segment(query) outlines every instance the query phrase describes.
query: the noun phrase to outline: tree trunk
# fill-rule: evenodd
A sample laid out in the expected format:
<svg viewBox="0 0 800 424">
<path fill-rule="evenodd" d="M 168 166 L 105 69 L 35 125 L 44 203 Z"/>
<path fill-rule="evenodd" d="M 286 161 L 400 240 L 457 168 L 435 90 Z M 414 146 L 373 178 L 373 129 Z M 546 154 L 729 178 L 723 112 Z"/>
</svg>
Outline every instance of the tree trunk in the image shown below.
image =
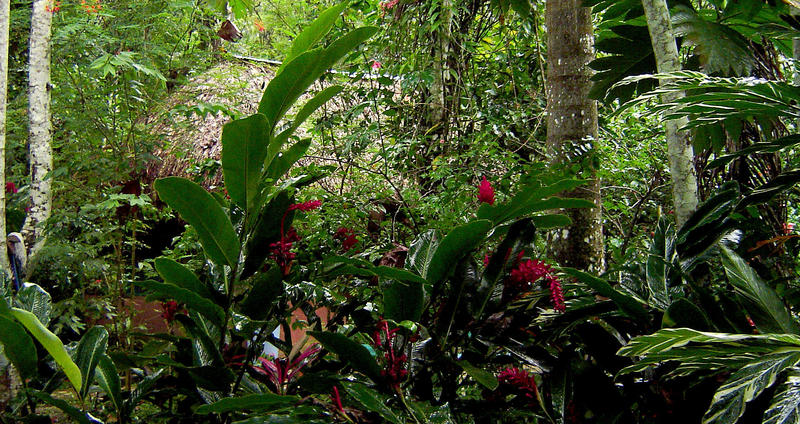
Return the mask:
<svg viewBox="0 0 800 424">
<path fill-rule="evenodd" d="M 50 216 L 52 199 L 50 173 L 53 167 L 51 144 L 50 99 L 49 87 L 50 83 L 50 44 L 52 13 L 46 10 L 48 0 L 34 0 L 31 21 L 31 32 L 29 50 L 29 118 L 30 122 L 29 135 L 30 187 L 31 205 L 22 230 L 31 251 L 29 257 L 35 253 L 43 243 L 42 224 Z"/>
<path fill-rule="evenodd" d="M 665 129 L 668 152 L 668 156 L 672 185 L 674 210 L 677 226 L 682 225 L 696 208 L 698 203 L 697 184 L 694 165 L 694 154 L 688 132 L 678 130 L 687 123 L 686 118 L 665 121 Z M 681 65 L 673 32 L 668 8 L 665 0 L 642 0 L 657 66 L 659 74 L 681 70 Z M 681 93 L 662 95 L 662 101 L 666 103 L 674 101 L 684 95 Z M 661 79 L 660 84 L 664 85 L 667 81 Z"/>
<path fill-rule="evenodd" d="M 582 7 L 582 0 L 546 0 L 547 47 L 548 51 L 547 90 L 547 145 L 555 166 L 576 166 L 580 169 L 577 177 L 588 180 L 588 184 L 582 186 L 566 195 L 591 201 L 597 207 L 589 209 L 572 209 L 564 211 L 572 220 L 572 225 L 554 236 L 551 245 L 556 258 L 560 264 L 597 273 L 604 270 L 601 197 L 594 162 L 594 144 L 597 140 L 598 123 L 596 102 L 588 97 L 591 86 L 591 72 L 587 65 L 595 56 L 591 13 L 590 8 Z M 576 160 L 571 153 L 586 146 Z"/>
<path fill-rule="evenodd" d="M 0 267 L 10 273 L 10 270 L 6 247 L 6 222 L 5 218 L 6 204 L 5 177 L 5 158 L 7 107 L 8 67 L 9 33 L 10 27 L 10 0 L 0 0 Z"/>
</svg>

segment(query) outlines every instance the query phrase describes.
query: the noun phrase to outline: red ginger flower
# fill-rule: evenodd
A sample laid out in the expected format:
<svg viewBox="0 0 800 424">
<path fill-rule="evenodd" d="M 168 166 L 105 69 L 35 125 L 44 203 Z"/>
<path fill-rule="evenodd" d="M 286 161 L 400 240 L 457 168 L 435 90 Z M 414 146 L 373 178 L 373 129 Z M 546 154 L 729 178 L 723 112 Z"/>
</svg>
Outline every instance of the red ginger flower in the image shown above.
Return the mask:
<svg viewBox="0 0 800 424">
<path fill-rule="evenodd" d="M 516 389 L 519 393 L 528 398 L 533 399 L 538 398 L 538 390 L 533 373 L 514 367 L 502 370 L 498 375 L 498 381 L 500 385 Z"/>
<path fill-rule="evenodd" d="M 487 203 L 493 205 L 495 201 L 494 191 L 492 187 L 490 182 L 483 176 L 478 188 L 478 201 L 482 203 Z"/>
<path fill-rule="evenodd" d="M 14 194 L 18 192 L 18 190 L 14 182 L 6 182 L 5 189 L 6 193 L 9 193 Z"/>
<path fill-rule="evenodd" d="M 389 329 L 388 322 L 382 319 L 379 323 L 373 335 L 373 344 L 376 348 L 386 350 L 385 357 L 384 368 L 381 374 L 388 381 L 392 388 L 397 389 L 402 381 L 404 381 L 408 374 L 406 367 L 407 357 L 404 353 L 396 351 L 398 347 L 396 344 L 396 339 L 399 328 Z"/>
<path fill-rule="evenodd" d="M 541 261 L 535 260 L 528 260 L 520 262 L 517 268 L 511 271 L 510 277 L 506 282 L 505 288 L 507 293 L 513 296 L 530 288 L 531 284 L 544 278 L 548 285 L 554 309 L 559 312 L 563 312 L 567 309 L 564 302 L 563 289 L 559 280 L 551 266 Z"/>
<path fill-rule="evenodd" d="M 179 312 L 179 304 L 173 300 L 169 300 L 161 304 L 162 308 L 162 312 L 161 316 L 168 322 L 166 323 L 172 323 L 175 319 L 176 314 Z"/>
<path fill-rule="evenodd" d="M 334 239 L 342 240 L 342 247 L 344 251 L 349 251 L 354 245 L 358 243 L 358 239 L 356 238 L 355 233 L 352 229 L 344 227 L 340 227 L 334 235 Z"/>
<path fill-rule="evenodd" d="M 320 207 L 322 203 L 320 200 L 312 200 L 306 202 L 294 204 L 290 205 L 288 211 L 301 210 L 299 211 L 307 212 L 316 209 Z"/>
</svg>

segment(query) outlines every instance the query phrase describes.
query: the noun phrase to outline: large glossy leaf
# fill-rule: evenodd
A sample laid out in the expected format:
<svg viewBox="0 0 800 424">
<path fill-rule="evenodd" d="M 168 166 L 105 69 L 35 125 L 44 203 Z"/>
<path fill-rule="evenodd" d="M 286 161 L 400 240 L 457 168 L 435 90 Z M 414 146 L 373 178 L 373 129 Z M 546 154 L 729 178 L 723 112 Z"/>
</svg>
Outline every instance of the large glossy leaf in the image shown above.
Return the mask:
<svg viewBox="0 0 800 424">
<path fill-rule="evenodd" d="M 381 381 L 381 371 L 380 367 L 367 349 L 362 345 L 341 334 L 326 332 L 309 332 L 309 334 L 317 340 L 328 350 L 336 354 L 341 361 L 349 363 L 354 369 L 361 372 L 376 382 Z"/>
<path fill-rule="evenodd" d="M 662 327 L 686 327 L 703 331 L 709 331 L 713 329 L 703 310 L 685 298 L 679 298 L 671 303 L 664 313 L 662 320 Z"/>
<path fill-rule="evenodd" d="M 118 413 L 122 411 L 123 405 L 123 401 L 121 391 L 121 383 L 118 372 L 112 360 L 107 354 L 103 354 L 99 359 L 95 373 L 95 380 L 103 391 L 107 394 Z"/>
<path fill-rule="evenodd" d="M 797 369 L 793 369 L 788 374 L 785 382 L 783 382 L 773 397 L 771 404 L 764 413 L 762 424 L 796 424 L 800 423 L 800 373 Z"/>
<path fill-rule="evenodd" d="M 333 42 L 325 49 L 320 48 L 304 52 L 287 64 L 281 73 L 271 80 L 265 91 L 259 104 L 258 112 L 265 115 L 273 127 L 277 124 L 291 106 L 308 88 L 311 84 L 346 54 L 351 51 L 359 44 L 371 37 L 378 29 L 374 27 L 362 27 L 351 31 Z"/>
<path fill-rule="evenodd" d="M 435 286 L 443 280 L 455 267 L 458 262 L 485 241 L 486 236 L 492 227 L 492 221 L 480 219 L 457 227 L 450 231 L 438 245 L 428 267 L 426 278 L 429 284 Z"/>
<path fill-rule="evenodd" d="M 64 372 L 73 387 L 77 393 L 81 393 L 82 383 L 81 371 L 75 363 L 70 357 L 60 339 L 43 325 L 34 314 L 28 311 L 16 308 L 12 308 L 10 312 L 18 322 L 20 322 L 28 331 L 45 349 Z"/>
<path fill-rule="evenodd" d="M 496 225 L 539 211 L 555 208 L 575 208 L 594 207 L 593 203 L 580 199 L 551 198 L 556 194 L 573 189 L 585 183 L 583 180 L 562 180 L 548 186 L 542 186 L 538 181 L 526 186 L 513 196 L 511 200 L 505 203 L 496 205 L 482 204 L 478 210 L 477 215 L 479 219 L 488 219 Z"/>
<path fill-rule="evenodd" d="M 419 235 L 412 243 L 409 249 L 405 265 L 406 268 L 415 272 L 424 278 L 427 276 L 431 261 L 436 250 L 440 242 L 440 237 L 437 230 L 429 230 Z"/>
<path fill-rule="evenodd" d="M 300 398 L 296 396 L 286 396 L 269 393 L 256 394 L 239 397 L 226 398 L 209 405 L 203 405 L 196 409 L 196 413 L 200 414 L 219 413 L 224 413 L 234 411 L 241 411 L 246 410 L 263 412 L 277 409 L 293 405 L 300 402 Z"/>
<path fill-rule="evenodd" d="M 166 257 L 155 258 L 155 267 L 157 272 L 163 279 L 165 283 L 171 284 L 191 291 L 209 300 L 214 301 L 214 296 L 211 290 L 199 280 L 197 276 L 186 266 Z"/>
<path fill-rule="evenodd" d="M 797 186 L 800 181 L 800 169 L 790 169 L 782 172 L 771 180 L 755 189 L 746 195 L 737 206 L 737 210 L 742 210 L 749 205 L 756 205 L 766 203 L 776 196 Z"/>
<path fill-rule="evenodd" d="M 529 218 L 513 222 L 509 228 L 506 236 L 490 256 L 489 262 L 481 276 L 481 281 L 477 291 L 477 295 L 474 299 L 481 304 L 476 304 L 474 318 L 479 319 L 486 307 L 492 299 L 501 283 L 508 273 L 508 268 L 512 266 L 513 260 L 525 247 L 533 242 L 536 234 L 536 227 Z"/>
<path fill-rule="evenodd" d="M 676 235 L 675 249 L 681 260 L 686 260 L 701 254 L 713 246 L 729 231 L 735 227 L 735 222 L 730 218 L 739 200 L 739 192 L 738 185 L 734 182 L 726 183 L 704 202 L 696 210 L 679 229 Z"/>
<path fill-rule="evenodd" d="M 258 191 L 264 161 L 267 154 L 270 135 L 269 131 L 270 127 L 266 117 L 261 114 L 256 114 L 249 117 L 233 121 L 225 125 L 222 132 L 222 154 L 221 159 L 225 184 L 228 193 L 232 200 L 244 210 L 254 212 L 255 207 L 254 200 Z"/>
<path fill-rule="evenodd" d="M 742 258 L 726 247 L 720 246 L 722 263 L 729 281 L 734 287 L 747 301 L 745 305 L 759 329 L 766 333 L 783 333 L 800 334 L 800 326 L 792 316 L 775 291 L 767 285 L 749 265 Z"/>
<path fill-rule="evenodd" d="M 159 297 L 175 300 L 179 303 L 185 304 L 189 310 L 197 311 L 217 325 L 221 327 L 225 316 L 225 312 L 220 306 L 190 290 L 170 284 L 157 282 L 157 281 L 148 280 L 133 283 L 153 292 Z"/>
<path fill-rule="evenodd" d="M 234 266 L 238 263 L 240 244 L 237 236 L 229 219 L 218 203 L 207 191 L 197 184 L 184 178 L 176 177 L 159 178 L 154 184 L 160 198 L 180 214 L 181 218 L 194 227 L 206 253 L 211 260 L 220 265 Z"/>
<path fill-rule="evenodd" d="M 377 413 L 387 421 L 396 424 L 401 424 L 405 422 L 393 411 L 385 405 L 386 400 L 384 396 L 360 383 L 347 381 L 342 381 L 341 384 L 349 395 L 355 399 L 359 403 L 367 410 Z"/>
<path fill-rule="evenodd" d="M 703 417 L 703 424 L 727 424 L 736 422 L 744 412 L 746 403 L 758 396 L 764 390 L 773 385 L 779 373 L 797 364 L 800 360 L 800 350 L 783 352 L 762 356 L 732 374 L 723 386 L 719 388 L 715 394 L 710 407 Z"/>
<path fill-rule="evenodd" d="M 384 317 L 399 322 L 406 320 L 418 322 L 423 312 L 423 307 L 425 299 L 424 283 L 419 281 L 404 281 L 396 280 L 391 282 L 383 289 L 384 307 Z"/>
<path fill-rule="evenodd" d="M 650 316 L 639 301 L 614 289 L 608 282 L 585 272 L 572 268 L 561 268 L 563 272 L 575 278 L 593 289 L 602 296 L 610 298 L 619 308 L 620 310 L 633 317 L 646 322 L 650 321 Z"/>
<path fill-rule="evenodd" d="M 195 363 L 201 366 L 211 365 L 219 367 L 223 366 L 224 360 L 218 348 L 217 340 L 212 339 L 211 331 L 197 314 L 191 314 L 191 316 L 177 315 L 176 318 L 192 337 L 192 342 L 194 350 Z"/>
<path fill-rule="evenodd" d="M 311 48 L 326 35 L 347 6 L 347 2 L 343 2 L 325 10 L 295 38 L 283 63 L 277 73 L 281 73 L 286 65 L 298 56 Z"/>
<path fill-rule="evenodd" d="M 618 351 L 618 355 L 633 357 L 637 357 L 665 352 L 669 350 L 687 345 L 691 343 L 706 343 L 721 344 L 725 343 L 741 345 L 742 343 L 780 346 L 795 348 L 800 348 L 800 338 L 794 335 L 784 334 L 754 335 L 704 332 L 687 328 L 668 328 L 659 330 L 653 334 L 635 337 Z"/>
<path fill-rule="evenodd" d="M 25 379 L 35 376 L 37 372 L 37 354 L 34 343 L 28 334 L 22 326 L 12 318 L 10 314 L 6 315 L 0 314 L 0 342 L 3 346 L 3 351 L 10 361 L 17 369 L 21 377 Z M 5 303 L 4 299 L 0 298 L 0 302 Z"/>
<path fill-rule="evenodd" d="M 108 341 L 109 335 L 105 328 L 101 326 L 94 326 L 83 335 L 76 348 L 73 354 L 74 360 L 81 372 L 82 382 L 82 389 L 80 393 L 81 398 L 85 398 L 94 379 L 95 374 L 95 370 L 100 360 L 105 354 Z"/>
<path fill-rule="evenodd" d="M 22 287 L 17 294 L 16 299 L 16 303 L 20 308 L 32 312 L 46 327 L 51 319 L 51 295 L 38 285 L 30 283 L 24 283 Z"/>
</svg>

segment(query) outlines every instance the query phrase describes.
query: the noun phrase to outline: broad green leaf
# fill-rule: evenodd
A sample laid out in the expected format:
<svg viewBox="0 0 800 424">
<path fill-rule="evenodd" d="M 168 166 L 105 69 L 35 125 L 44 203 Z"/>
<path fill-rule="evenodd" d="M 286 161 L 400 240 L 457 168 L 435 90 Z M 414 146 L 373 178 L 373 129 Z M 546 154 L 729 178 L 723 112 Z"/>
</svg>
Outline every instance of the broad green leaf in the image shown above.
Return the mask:
<svg viewBox="0 0 800 424">
<path fill-rule="evenodd" d="M 81 372 L 77 365 L 73 362 L 60 339 L 47 329 L 38 319 L 33 313 L 17 308 L 12 308 L 11 313 L 17 321 L 21 323 L 45 349 L 64 372 L 70 382 L 77 393 L 81 393 L 82 383 Z"/>
<path fill-rule="evenodd" d="M 275 300 L 283 291 L 283 273 L 279 266 L 272 266 L 267 272 L 263 272 L 258 274 L 252 278 L 252 287 L 243 301 L 240 306 L 240 311 L 251 319 L 260 320 L 266 319 L 272 309 Z"/>
<path fill-rule="evenodd" d="M 790 169 L 782 172 L 778 175 L 768 182 L 758 187 L 746 195 L 737 206 L 737 210 L 743 210 L 750 205 L 757 205 L 765 203 L 769 201 L 777 195 L 789 190 L 795 188 L 800 180 L 800 169 Z"/>
<path fill-rule="evenodd" d="M 662 320 L 662 327 L 688 327 L 696 330 L 707 331 L 712 329 L 711 324 L 703 311 L 697 306 L 685 298 L 679 298 L 670 304 L 664 313 Z"/>
<path fill-rule="evenodd" d="M 349 363 L 354 369 L 361 372 L 376 382 L 381 381 L 381 371 L 380 367 L 372 356 L 367 348 L 343 335 L 329 332 L 319 332 L 316 331 L 308 333 L 317 340 L 328 350 L 336 354 L 341 361 Z"/>
<path fill-rule="evenodd" d="M 100 358 L 98 362 L 95 374 L 95 380 L 103 391 L 108 395 L 118 413 L 122 411 L 123 405 L 123 401 L 121 391 L 121 383 L 119 374 L 112 360 L 107 354 L 103 354 Z"/>
<path fill-rule="evenodd" d="M 384 317 L 399 322 L 406 320 L 418 322 L 423 312 L 423 308 L 425 299 L 424 286 L 424 282 L 416 281 L 409 281 L 393 280 L 383 289 L 384 307 Z"/>
<path fill-rule="evenodd" d="M 478 219 L 488 219 L 496 225 L 527 215 L 534 212 L 548 209 L 552 207 L 575 207 L 595 207 L 591 202 L 580 201 L 579 199 L 567 199 L 551 198 L 556 194 L 573 189 L 585 183 L 583 180 L 563 180 L 548 186 L 542 186 L 537 182 L 527 185 L 513 196 L 511 200 L 505 203 L 496 205 L 482 204 L 478 210 L 477 215 Z"/>
<path fill-rule="evenodd" d="M 471 364 L 468 361 L 462 360 L 456 362 L 463 370 L 480 384 L 490 390 L 494 390 L 498 387 L 499 383 L 496 377 L 492 373 L 476 367 Z"/>
<path fill-rule="evenodd" d="M 774 140 L 769 140 L 756 143 L 742 149 L 718 157 L 707 165 L 708 168 L 714 168 L 726 165 L 739 157 L 756 154 L 774 153 L 800 144 L 800 134 L 793 134 Z"/>
<path fill-rule="evenodd" d="M 758 396 L 765 389 L 773 385 L 779 373 L 800 362 L 800 349 L 796 350 L 783 352 L 762 356 L 731 375 L 724 385 L 717 390 L 710 406 L 703 418 L 703 424 L 726 424 L 735 423 L 744 412 L 746 403 Z"/>
<path fill-rule="evenodd" d="M 221 353 L 218 348 L 218 340 L 212 339 L 212 335 L 210 330 L 203 321 L 201 316 L 195 313 L 190 316 L 177 315 L 176 318 L 186 330 L 192 338 L 193 349 L 194 349 L 193 355 L 195 359 L 195 364 L 199 363 L 200 366 L 212 365 L 223 368 L 224 360 Z"/>
<path fill-rule="evenodd" d="M 264 115 L 256 114 L 249 117 L 233 121 L 225 125 L 222 132 L 222 154 L 221 159 L 225 184 L 228 193 L 232 200 L 244 210 L 254 212 L 255 207 L 254 203 L 261 179 L 263 165 L 269 144 L 270 130 L 269 123 Z"/>
<path fill-rule="evenodd" d="M 330 46 L 324 49 L 320 48 L 304 52 L 287 64 L 283 71 L 274 77 L 267 87 L 259 104 L 258 112 L 264 114 L 268 119 L 272 127 L 275 127 L 294 102 L 307 90 L 309 86 L 338 61 L 357 46 L 368 39 L 377 31 L 377 27 L 361 27 L 354 30 L 332 42 Z"/>
<path fill-rule="evenodd" d="M 429 267 L 434 254 L 440 242 L 440 237 L 437 230 L 429 230 L 417 236 L 410 246 L 405 264 L 405 267 L 415 272 L 424 278 L 427 277 Z"/>
<path fill-rule="evenodd" d="M 301 399 L 296 396 L 285 396 L 269 393 L 256 394 L 239 397 L 235 397 L 225 398 L 212 404 L 203 405 L 196 409 L 196 413 L 201 415 L 213 413 L 219 414 L 234 411 L 241 411 L 245 410 L 261 412 L 273 410 L 290 406 L 300 403 Z"/>
<path fill-rule="evenodd" d="M 639 301 L 614 289 L 608 282 L 604 280 L 573 268 L 561 268 L 562 271 L 578 280 L 593 289 L 599 294 L 610 299 L 624 312 L 629 315 L 645 322 L 650 322 L 650 316 Z"/>
<path fill-rule="evenodd" d="M 73 354 L 75 363 L 81 371 L 82 381 L 82 389 L 80 393 L 80 397 L 85 399 L 91 385 L 94 380 L 95 370 L 102 356 L 105 356 L 106 349 L 109 335 L 105 328 L 101 326 L 94 326 L 82 336 Z"/>
<path fill-rule="evenodd" d="M 426 278 L 429 284 L 435 286 L 443 280 L 454 269 L 456 264 L 464 257 L 484 242 L 487 234 L 492 227 L 492 222 L 488 220 L 476 220 L 455 228 L 448 233 L 438 245 L 429 265 Z"/>
<path fill-rule="evenodd" d="M 393 411 L 385 405 L 385 397 L 374 390 L 369 388 L 362 384 L 356 382 L 346 381 L 342 381 L 341 384 L 349 395 L 362 405 L 367 410 L 377 413 L 387 421 L 397 424 L 401 424 L 405 422 Z"/>
<path fill-rule="evenodd" d="M 3 346 L 3 351 L 10 361 L 17 369 L 20 375 L 24 379 L 31 378 L 37 374 L 37 354 L 35 346 L 32 340 L 24 328 L 9 315 L 0 314 L 0 342 Z M 0 299 L 0 302 L 5 303 L 4 299 Z"/>
<path fill-rule="evenodd" d="M 617 25 L 610 28 L 609 34 L 599 37 L 595 44 L 596 50 L 604 54 L 588 64 L 596 73 L 592 77 L 593 85 L 589 94 L 590 98 L 604 100 L 609 103 L 618 98 L 622 102 L 628 101 L 636 93 L 645 93 L 655 88 L 658 82 L 655 78 L 642 79 L 630 84 L 617 84 L 626 77 L 636 75 L 656 73 L 656 65 L 647 26 Z M 637 4 L 641 12 L 641 1 L 636 0 L 632 3 Z"/>
<path fill-rule="evenodd" d="M 135 389 L 131 393 L 129 397 L 124 402 L 126 414 L 132 413 L 135 408 L 144 396 L 148 395 L 156 386 L 156 384 L 161 376 L 165 372 L 165 368 L 162 368 L 157 371 L 145 377 L 137 384 Z"/>
<path fill-rule="evenodd" d="M 211 260 L 220 265 L 235 266 L 238 262 L 240 250 L 240 243 L 231 223 L 227 216 L 220 206 L 208 192 L 197 184 L 184 178 L 176 177 L 159 178 L 154 184 L 160 198 L 180 214 L 181 218 L 194 227 L 206 253 Z"/>
<path fill-rule="evenodd" d="M 703 68 L 708 74 L 717 73 L 743 75 L 749 75 L 755 61 L 747 40 L 735 30 L 722 23 L 708 21 L 689 7 L 682 5 L 673 8 L 672 15 L 673 29 L 676 37 L 681 36 L 696 46 L 693 52 L 700 57 Z"/>
<path fill-rule="evenodd" d="M 700 255 L 716 244 L 719 239 L 736 225 L 729 215 L 734 212 L 739 196 L 738 184 L 734 182 L 729 182 L 724 184 L 710 197 L 700 205 L 697 209 L 677 231 L 675 245 L 675 250 L 682 261 Z"/>
<path fill-rule="evenodd" d="M 792 369 L 788 374 L 785 382 L 782 383 L 773 397 L 771 404 L 764 413 L 762 424 L 796 424 L 800 423 L 800 374 L 796 369 Z"/>
<path fill-rule="evenodd" d="M 305 52 L 322 39 L 330 30 L 336 21 L 347 6 L 347 2 L 343 2 L 325 10 L 295 38 L 283 63 L 277 72 L 279 74 L 283 71 L 284 67 L 296 57 Z"/>
<path fill-rule="evenodd" d="M 214 296 L 211 290 L 199 280 L 197 276 L 186 266 L 166 257 L 155 258 L 155 267 L 157 272 L 163 279 L 165 283 L 171 284 L 191 291 L 209 300 L 214 301 Z"/>
<path fill-rule="evenodd" d="M 216 325 L 221 327 L 225 316 L 225 312 L 220 306 L 190 290 L 170 284 L 147 280 L 148 281 L 134 282 L 134 284 L 138 285 L 155 293 L 158 297 L 171 299 L 183 304 L 190 310 L 196 311 L 203 315 Z"/>
<path fill-rule="evenodd" d="M 726 247 L 720 246 L 722 263 L 729 281 L 735 288 L 747 301 L 746 307 L 761 331 L 767 333 L 787 333 L 796 334 L 800 333 L 800 326 L 792 316 L 775 291 L 769 287 L 747 263 L 742 258 Z"/>
</svg>

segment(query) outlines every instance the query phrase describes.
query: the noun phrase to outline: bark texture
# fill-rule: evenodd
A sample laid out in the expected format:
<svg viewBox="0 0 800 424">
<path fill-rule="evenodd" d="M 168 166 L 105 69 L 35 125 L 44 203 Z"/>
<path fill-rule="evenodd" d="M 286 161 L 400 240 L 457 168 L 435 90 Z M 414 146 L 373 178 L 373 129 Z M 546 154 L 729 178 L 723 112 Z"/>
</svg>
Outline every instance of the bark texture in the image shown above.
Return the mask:
<svg viewBox="0 0 800 424">
<path fill-rule="evenodd" d="M 29 50 L 29 149 L 29 166 L 31 181 L 30 189 L 31 205 L 23 227 L 23 234 L 26 239 L 26 245 L 30 247 L 30 256 L 34 255 L 43 242 L 42 224 L 50 215 L 52 202 L 51 181 L 48 175 L 51 171 L 53 166 L 51 143 L 50 100 L 50 44 L 52 13 L 46 10 L 48 0 L 34 0 L 31 21 L 31 32 Z"/>
<path fill-rule="evenodd" d="M 6 203 L 5 180 L 5 153 L 6 137 L 7 105 L 8 69 L 8 61 L 10 18 L 10 0 L 0 0 L 0 268 L 10 272 L 8 258 L 6 250 L 3 246 L 6 246 L 6 222 L 5 217 Z"/>
<path fill-rule="evenodd" d="M 677 225 L 682 225 L 696 208 L 698 203 L 697 184 L 694 165 L 694 154 L 688 132 L 678 130 L 687 123 L 686 118 L 665 121 L 665 129 L 672 186 L 673 202 Z M 669 11 L 665 0 L 642 0 L 657 66 L 658 73 L 672 72 L 681 70 L 681 66 L 670 18 Z M 662 102 L 671 102 L 681 97 L 683 93 L 675 93 L 662 96 Z M 660 80 L 662 85 L 668 81 Z"/>
<path fill-rule="evenodd" d="M 547 0 L 546 7 L 547 45 L 548 52 L 547 87 L 547 145 L 556 166 L 577 166 L 580 170 L 577 177 L 591 181 L 566 195 L 585 199 L 594 203 L 597 207 L 589 209 L 572 209 L 564 212 L 573 220 L 571 226 L 555 235 L 550 245 L 559 264 L 593 272 L 602 272 L 604 268 L 602 229 L 602 205 L 598 181 L 594 167 L 594 145 L 598 139 L 597 102 L 587 97 L 592 84 L 590 78 L 592 74 L 588 64 L 595 57 L 592 21 L 590 8 L 582 7 L 582 0 Z M 577 157 L 573 152 L 581 152 Z"/>
</svg>

